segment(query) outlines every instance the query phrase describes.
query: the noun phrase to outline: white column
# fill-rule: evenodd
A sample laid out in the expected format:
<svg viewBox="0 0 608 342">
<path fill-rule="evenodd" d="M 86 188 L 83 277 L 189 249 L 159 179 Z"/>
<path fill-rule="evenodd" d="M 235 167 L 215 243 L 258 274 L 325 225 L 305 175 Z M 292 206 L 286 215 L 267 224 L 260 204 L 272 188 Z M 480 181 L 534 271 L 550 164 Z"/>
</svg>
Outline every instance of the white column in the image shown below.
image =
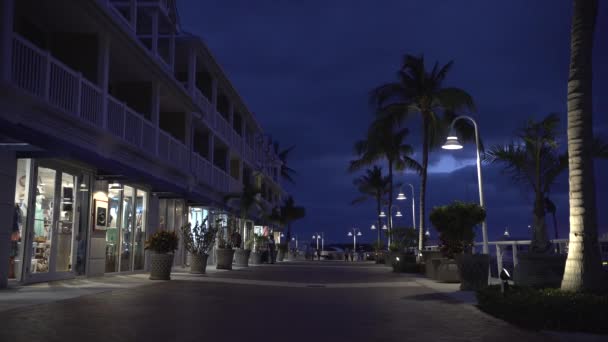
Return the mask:
<svg viewBox="0 0 608 342">
<path fill-rule="evenodd" d="M 151 15 L 151 19 L 152 21 L 151 25 L 152 37 L 152 51 L 154 56 L 158 56 L 158 38 L 159 40 L 158 28 L 159 24 L 158 23 L 158 11 L 154 11 Z"/>
<path fill-rule="evenodd" d="M 15 198 L 15 181 L 17 169 L 16 166 L 17 165 L 14 151 L 0 150 L 0 288 L 6 288 L 8 284 L 8 273 L 9 261 L 10 241 L 13 225 Z"/>
<path fill-rule="evenodd" d="M 151 99 L 152 103 L 151 108 L 151 120 L 155 130 L 155 151 L 158 156 L 158 135 L 159 131 L 160 113 L 160 90 L 161 86 L 160 82 L 156 81 L 152 83 L 152 95 Z"/>
<path fill-rule="evenodd" d="M 98 34 L 98 45 L 99 49 L 98 52 L 97 75 L 97 85 L 101 88 L 102 94 L 102 127 L 107 128 L 107 100 L 109 84 L 110 55 L 110 42 L 109 35 L 105 33 Z"/>
<path fill-rule="evenodd" d="M 187 86 L 188 90 L 191 94 L 192 95 L 194 94 L 194 90 L 196 86 L 196 62 L 197 58 L 196 53 L 193 48 L 189 50 L 188 61 L 188 75 L 187 80 L 188 84 Z"/>
<path fill-rule="evenodd" d="M 14 9 L 14 0 L 0 0 L 0 82 L 10 82 L 11 77 L 12 59 L 12 45 L 13 31 Z"/>
<path fill-rule="evenodd" d="M 137 17 L 138 13 L 137 8 L 137 0 L 130 0 L 130 23 L 133 29 L 136 31 L 137 25 Z"/>
</svg>

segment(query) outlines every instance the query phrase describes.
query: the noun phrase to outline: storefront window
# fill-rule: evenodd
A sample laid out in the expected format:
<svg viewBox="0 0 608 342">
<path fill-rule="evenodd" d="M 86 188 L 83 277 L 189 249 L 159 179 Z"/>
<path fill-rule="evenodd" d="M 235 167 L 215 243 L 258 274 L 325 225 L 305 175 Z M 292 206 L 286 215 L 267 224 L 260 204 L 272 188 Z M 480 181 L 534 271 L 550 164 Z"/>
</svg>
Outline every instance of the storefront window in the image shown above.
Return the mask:
<svg viewBox="0 0 608 342">
<path fill-rule="evenodd" d="M 136 205 L 136 226 L 134 245 L 134 270 L 142 270 L 144 267 L 144 249 L 146 220 L 147 206 L 147 194 L 145 191 L 137 190 Z"/>
<path fill-rule="evenodd" d="M 60 194 L 61 198 L 58 221 L 56 231 L 56 244 L 55 271 L 62 272 L 72 271 L 72 266 L 73 236 L 74 214 L 74 204 L 75 200 L 74 191 L 74 185 L 76 181 L 74 176 L 64 172 L 61 175 L 61 190 Z"/>
<path fill-rule="evenodd" d="M 76 234 L 76 263 L 75 270 L 77 275 L 84 275 L 86 270 L 86 257 L 88 233 L 90 203 L 89 199 L 90 195 L 90 177 L 87 175 L 82 175 L 78 178 L 79 184 L 75 190 L 76 195 L 78 198 L 79 211 L 80 215 L 79 219 L 78 230 Z"/>
<path fill-rule="evenodd" d="M 107 218 L 106 243 L 106 272 L 118 272 L 118 234 L 121 193 L 121 189 L 110 189 L 108 192 L 108 208 L 109 214 Z"/>
<path fill-rule="evenodd" d="M 33 254 L 31 264 L 31 273 L 40 273 L 49 272 L 49 268 L 52 240 L 52 226 L 54 214 L 55 190 L 55 186 L 56 170 L 40 167 L 38 169 L 38 178 L 36 182 L 36 198 L 35 205 L 34 228 Z"/>
<path fill-rule="evenodd" d="M 9 257 L 9 266 L 8 279 L 14 279 L 21 280 L 24 252 L 23 247 L 23 243 L 25 235 L 27 212 L 28 208 L 30 188 L 30 176 L 31 160 L 27 159 L 19 159 L 17 162 L 17 168 L 15 194 L 15 203 L 13 223 L 11 230 Z"/>
<path fill-rule="evenodd" d="M 134 199 L 135 191 L 132 187 L 124 186 L 122 208 L 122 217 L 121 224 L 122 228 L 121 233 L 121 242 L 120 271 L 127 271 L 131 270 L 131 261 L 133 222 Z"/>
</svg>

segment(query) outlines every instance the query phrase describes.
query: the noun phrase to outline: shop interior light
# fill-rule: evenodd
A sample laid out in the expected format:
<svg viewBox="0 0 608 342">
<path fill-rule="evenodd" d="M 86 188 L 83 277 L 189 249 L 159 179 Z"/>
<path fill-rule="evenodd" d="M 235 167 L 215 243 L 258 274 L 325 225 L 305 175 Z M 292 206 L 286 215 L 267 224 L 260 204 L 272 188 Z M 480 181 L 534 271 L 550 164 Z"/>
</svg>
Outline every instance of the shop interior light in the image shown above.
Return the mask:
<svg viewBox="0 0 608 342">
<path fill-rule="evenodd" d="M 123 190 L 122 185 L 120 183 L 114 182 L 109 184 L 109 189 L 112 190 L 116 190 L 120 191 Z"/>
</svg>

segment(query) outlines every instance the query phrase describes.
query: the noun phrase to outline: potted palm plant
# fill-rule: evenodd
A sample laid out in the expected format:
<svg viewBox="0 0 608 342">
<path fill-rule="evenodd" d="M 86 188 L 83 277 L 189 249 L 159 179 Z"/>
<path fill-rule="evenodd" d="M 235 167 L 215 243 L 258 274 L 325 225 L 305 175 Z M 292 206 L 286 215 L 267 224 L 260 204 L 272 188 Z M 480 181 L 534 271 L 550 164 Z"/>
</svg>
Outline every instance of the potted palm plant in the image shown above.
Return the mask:
<svg viewBox="0 0 608 342">
<path fill-rule="evenodd" d="M 217 236 L 217 245 L 216 254 L 217 258 L 216 269 L 224 269 L 231 270 L 234 258 L 235 249 L 234 251 L 233 246 L 231 239 L 229 238 L 230 234 L 229 229 L 230 226 L 224 226 L 219 229 Z"/>
<path fill-rule="evenodd" d="M 252 250 L 250 258 L 250 263 L 255 265 L 262 264 L 263 256 L 263 252 L 266 248 L 266 239 L 265 237 L 261 235 L 255 234 L 253 238 L 253 243 Z"/>
<path fill-rule="evenodd" d="M 173 263 L 174 253 L 178 246 L 178 235 L 174 232 L 162 231 L 158 231 L 149 238 L 145 243 L 145 249 L 151 251 L 150 256 L 150 280 L 170 280 L 170 274 Z"/>
<path fill-rule="evenodd" d="M 205 218 L 201 224 L 197 222 L 193 228 L 189 222 L 181 228 L 185 249 L 191 254 L 190 269 L 190 273 L 195 274 L 204 274 L 206 271 L 207 260 L 214 243 L 218 229 L 218 224 L 206 226 L 207 218 Z"/>
<path fill-rule="evenodd" d="M 485 209 L 475 203 L 467 203 L 456 201 L 448 205 L 434 208 L 431 213 L 430 220 L 439 233 L 440 249 L 445 258 L 439 262 L 437 273 L 438 281 L 453 282 L 461 281 L 460 290 L 476 290 L 486 287 L 488 283 L 489 259 L 488 254 L 471 254 L 475 236 L 474 227 L 482 222 L 486 215 Z"/>
</svg>

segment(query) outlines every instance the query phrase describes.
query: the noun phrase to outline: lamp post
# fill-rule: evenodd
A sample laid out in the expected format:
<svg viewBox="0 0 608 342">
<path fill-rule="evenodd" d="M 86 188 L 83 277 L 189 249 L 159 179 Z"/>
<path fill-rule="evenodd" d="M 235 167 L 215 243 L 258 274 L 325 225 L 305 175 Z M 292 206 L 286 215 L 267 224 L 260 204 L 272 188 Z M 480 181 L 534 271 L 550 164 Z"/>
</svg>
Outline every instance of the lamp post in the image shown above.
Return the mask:
<svg viewBox="0 0 608 342">
<path fill-rule="evenodd" d="M 390 227 L 393 227 L 393 223 L 392 218 L 393 208 L 396 208 L 395 217 L 401 217 L 403 216 L 398 206 L 393 204 L 390 208 L 389 213 L 391 213 L 391 214 L 388 218 L 388 222 Z M 383 210 L 382 209 L 379 215 L 380 218 L 386 218 L 387 216 Z M 391 242 L 390 235 L 390 230 L 387 235 L 388 235 L 388 245 L 390 245 L 390 240 Z M 386 225 L 383 228 L 384 231 L 384 228 Z"/>
<path fill-rule="evenodd" d="M 311 238 L 316 239 L 316 245 L 317 245 L 316 249 L 319 250 L 319 239 L 321 239 L 323 244 L 323 240 L 322 235 L 324 233 L 320 233 L 316 232 L 313 236 L 313 237 Z"/>
<path fill-rule="evenodd" d="M 296 234 L 293 238 L 292 236 L 292 241 L 295 241 L 295 245 L 297 251 L 298 248 L 298 239 Z"/>
<path fill-rule="evenodd" d="M 406 184 L 411 188 L 412 198 L 412 218 L 413 226 L 414 230 L 416 230 L 416 226 L 415 201 L 415 195 L 414 186 L 410 183 Z M 419 241 L 418 245 L 419 252 L 423 248 L 422 244 L 423 240 L 423 232 L 424 231 L 420 230 L 419 235 Z M 400 201 L 408 199 L 407 198 L 401 189 L 396 199 Z"/>
<path fill-rule="evenodd" d="M 482 181 L 481 163 L 480 156 L 480 147 L 478 126 L 475 120 L 471 116 L 462 115 L 453 119 L 450 129 L 450 133 L 445 143 L 441 148 L 448 150 L 455 150 L 462 149 L 463 147 L 455 133 L 454 126 L 457 121 L 461 119 L 469 120 L 473 124 L 475 133 L 476 147 L 477 174 L 478 176 L 478 185 L 480 201 L 480 206 L 485 209 Z M 487 230 L 487 224 L 485 218 L 482 224 L 483 248 L 483 254 L 489 254 Z"/>
<path fill-rule="evenodd" d="M 353 253 L 356 253 L 356 237 L 358 236 L 362 236 L 360 229 L 356 228 L 351 228 L 351 232 L 350 230 L 347 235 L 353 237 Z"/>
</svg>

